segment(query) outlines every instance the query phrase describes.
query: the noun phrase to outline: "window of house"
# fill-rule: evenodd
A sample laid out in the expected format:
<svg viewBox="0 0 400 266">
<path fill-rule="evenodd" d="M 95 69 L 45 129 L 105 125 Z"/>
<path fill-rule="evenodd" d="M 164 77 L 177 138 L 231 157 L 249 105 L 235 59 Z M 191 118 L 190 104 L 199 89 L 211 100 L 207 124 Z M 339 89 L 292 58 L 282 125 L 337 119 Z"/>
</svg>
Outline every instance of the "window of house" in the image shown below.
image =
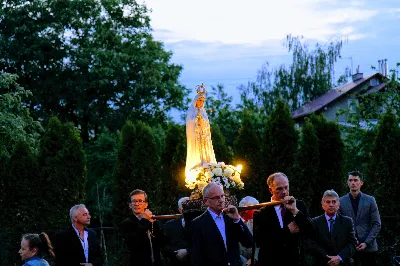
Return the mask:
<svg viewBox="0 0 400 266">
<path fill-rule="evenodd" d="M 359 107 L 359 103 L 358 99 L 351 98 L 349 99 L 348 100 L 348 104 L 349 112 L 352 113 L 356 113 L 357 109 L 358 105 Z"/>
<path fill-rule="evenodd" d="M 379 80 L 375 78 L 374 78 L 370 80 L 370 86 L 375 86 L 379 85 Z"/>
</svg>

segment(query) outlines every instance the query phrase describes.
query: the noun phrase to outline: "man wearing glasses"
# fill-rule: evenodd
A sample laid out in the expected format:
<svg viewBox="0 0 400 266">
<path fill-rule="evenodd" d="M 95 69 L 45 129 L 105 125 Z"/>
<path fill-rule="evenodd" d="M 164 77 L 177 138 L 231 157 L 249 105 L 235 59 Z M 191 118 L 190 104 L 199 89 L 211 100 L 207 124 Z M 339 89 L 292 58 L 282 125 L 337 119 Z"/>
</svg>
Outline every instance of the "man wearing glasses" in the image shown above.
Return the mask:
<svg viewBox="0 0 400 266">
<path fill-rule="evenodd" d="M 212 182 L 207 185 L 203 191 L 203 199 L 205 204 L 208 208 L 202 215 L 194 219 L 191 224 L 191 234 L 192 238 L 191 255 L 191 262 L 193 266 L 220 266 L 224 265 L 237 266 L 241 265 L 240 253 L 239 248 L 239 243 L 248 248 L 252 246 L 253 241 L 252 236 L 247 227 L 243 222 L 236 207 L 232 206 L 225 207 L 225 195 L 222 187 L 220 184 Z"/>
<path fill-rule="evenodd" d="M 129 258 L 129 262 L 122 264 L 131 266 L 135 265 L 148 266 L 154 266 L 161 265 L 160 256 L 160 249 L 162 233 L 161 232 L 157 222 L 152 219 L 152 213 L 148 208 L 147 210 L 148 204 L 147 194 L 142 190 L 136 189 L 129 194 L 129 207 L 132 211 L 132 215 L 126 219 L 121 223 L 119 228 L 124 244 L 124 249 L 125 253 L 129 253 Z"/>
</svg>

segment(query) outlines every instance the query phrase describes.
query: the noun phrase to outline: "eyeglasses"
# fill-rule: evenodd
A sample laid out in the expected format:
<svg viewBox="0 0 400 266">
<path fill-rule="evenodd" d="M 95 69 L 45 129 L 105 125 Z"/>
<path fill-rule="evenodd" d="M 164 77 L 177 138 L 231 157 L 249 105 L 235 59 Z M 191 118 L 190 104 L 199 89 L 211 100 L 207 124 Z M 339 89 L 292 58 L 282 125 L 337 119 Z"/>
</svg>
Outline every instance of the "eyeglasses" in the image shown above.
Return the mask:
<svg viewBox="0 0 400 266">
<path fill-rule="evenodd" d="M 136 203 L 141 204 L 147 201 L 143 200 L 139 199 L 140 200 L 132 200 L 131 203 L 136 204 Z"/>
<path fill-rule="evenodd" d="M 226 195 L 222 195 L 218 196 L 210 197 L 205 197 L 205 198 L 213 200 L 220 200 L 221 198 L 221 200 L 225 199 Z"/>
</svg>

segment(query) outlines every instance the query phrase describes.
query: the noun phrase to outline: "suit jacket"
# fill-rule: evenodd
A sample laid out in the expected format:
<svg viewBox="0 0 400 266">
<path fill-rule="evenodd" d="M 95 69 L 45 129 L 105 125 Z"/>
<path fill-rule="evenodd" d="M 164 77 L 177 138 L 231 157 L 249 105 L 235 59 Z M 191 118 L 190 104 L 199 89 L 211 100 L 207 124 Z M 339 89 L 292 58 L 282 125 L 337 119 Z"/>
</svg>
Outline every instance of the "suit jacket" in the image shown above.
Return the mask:
<svg viewBox="0 0 400 266">
<path fill-rule="evenodd" d="M 148 220 L 144 218 L 140 220 L 133 214 L 119 225 L 119 232 L 123 242 L 122 257 L 121 259 L 122 265 L 137 266 L 137 265 L 144 266 L 161 265 L 160 248 L 163 242 L 163 235 L 157 222 L 152 223 Z M 151 244 L 149 237 L 148 232 L 152 232 L 151 239 Z M 152 252 L 153 250 L 154 264 L 152 261 Z"/>
<path fill-rule="evenodd" d="M 182 262 L 177 260 L 175 251 L 179 249 L 189 249 L 189 243 L 187 234 L 187 228 L 182 226 L 182 219 L 174 219 L 176 220 L 171 220 L 166 223 L 164 228 L 165 240 L 164 252 L 166 256 L 170 259 L 171 265 L 182 266 L 186 265 L 190 265 L 190 259 L 189 256 L 186 260 Z"/>
<path fill-rule="evenodd" d="M 81 266 L 80 263 L 86 263 L 84 252 L 81 241 L 71 224 L 68 228 L 57 233 L 55 237 L 54 247 L 55 255 L 55 266 Z M 103 259 L 100 246 L 98 241 L 96 232 L 90 229 L 86 228 L 85 229 L 88 233 L 88 244 L 89 246 L 88 263 L 91 263 L 95 266 L 99 266 L 103 265 Z"/>
<path fill-rule="evenodd" d="M 290 211 L 286 211 L 284 219 L 284 227 L 281 228 L 274 206 L 267 206 L 255 212 L 253 220 L 254 220 L 254 238 L 256 245 L 259 249 L 258 260 L 261 265 L 305 265 L 305 249 L 304 240 L 312 231 L 312 225 L 307 208 L 303 202 L 297 199 L 296 205 L 299 210 L 298 214 L 294 217 Z M 301 231 L 297 234 L 290 233 L 288 226 L 286 226 L 293 221 L 295 221 Z"/>
<path fill-rule="evenodd" d="M 325 215 L 318 216 L 312 219 L 314 229 L 310 246 L 312 253 L 315 255 L 316 261 L 315 265 L 327 265 L 327 256 L 334 256 L 339 255 L 343 261 L 343 265 L 351 265 L 351 258 L 355 250 L 356 240 L 353 225 L 351 218 L 337 214 L 333 227 L 332 238 L 329 231 L 329 227 Z"/>
<path fill-rule="evenodd" d="M 202 215 L 194 219 L 191 223 L 191 266 L 225 266 L 229 264 L 232 266 L 241 266 L 239 243 L 246 247 L 251 247 L 253 240 L 252 236 L 247 227 L 241 220 L 236 224 L 229 216 L 224 215 L 226 242 L 227 247 L 226 249 L 220 232 L 208 209 Z"/>
<path fill-rule="evenodd" d="M 350 198 L 348 194 L 340 198 L 340 207 L 339 212 L 344 215 L 352 218 L 354 225 L 357 239 L 362 243 L 365 242 L 367 246 L 364 252 L 376 252 L 378 249 L 376 238 L 381 228 L 381 222 L 379 213 L 377 205 L 375 199 L 371 196 L 360 192 L 360 199 L 358 208 L 357 215 L 355 215 L 353 209 Z"/>
</svg>

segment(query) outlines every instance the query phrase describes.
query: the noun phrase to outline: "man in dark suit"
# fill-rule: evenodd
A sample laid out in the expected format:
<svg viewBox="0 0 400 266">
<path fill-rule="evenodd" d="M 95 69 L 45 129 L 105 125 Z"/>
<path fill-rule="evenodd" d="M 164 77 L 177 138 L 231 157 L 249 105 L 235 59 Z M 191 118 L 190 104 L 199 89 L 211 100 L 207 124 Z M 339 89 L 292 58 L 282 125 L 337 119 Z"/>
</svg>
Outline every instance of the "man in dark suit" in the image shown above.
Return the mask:
<svg viewBox="0 0 400 266">
<path fill-rule="evenodd" d="M 70 210 L 71 225 L 64 230 L 56 234 L 54 246 L 55 254 L 55 266 L 99 266 L 103 265 L 103 260 L 99 243 L 97 240 L 96 232 L 85 227 L 90 224 L 90 218 L 91 218 L 87 209 L 83 204 L 73 206 Z"/>
<path fill-rule="evenodd" d="M 119 227 L 119 231 L 124 244 L 123 251 L 123 255 L 121 259 L 121 265 L 138 266 L 136 265 L 145 266 L 154 266 L 161 265 L 161 261 L 160 248 L 163 242 L 163 235 L 157 222 L 152 219 L 152 213 L 148 208 L 148 201 L 147 194 L 142 190 L 136 189 L 129 194 L 129 206 L 133 214 L 122 222 Z"/>
<path fill-rule="evenodd" d="M 355 250 L 356 240 L 353 225 L 351 218 L 337 214 L 340 204 L 338 194 L 332 190 L 327 190 L 323 195 L 321 203 L 325 212 L 323 215 L 313 218 L 312 220 L 314 227 L 314 231 L 310 243 L 311 252 L 315 255 L 315 265 L 319 266 L 326 265 L 332 266 L 339 265 L 352 265 L 352 256 Z"/>
<path fill-rule="evenodd" d="M 203 199 L 208 208 L 202 215 L 191 221 L 191 265 L 196 266 L 241 266 L 239 243 L 246 247 L 251 247 L 253 241 L 251 234 L 239 215 L 237 208 L 233 206 L 229 206 L 225 210 L 225 195 L 221 184 L 211 182 L 203 189 Z"/>
<path fill-rule="evenodd" d="M 254 238 L 256 245 L 259 249 L 258 260 L 260 265 L 288 265 L 292 266 L 305 265 L 305 254 L 304 239 L 312 230 L 312 225 L 307 208 L 303 202 L 296 200 L 289 195 L 289 182 L 287 176 L 282 173 L 274 173 L 268 177 L 267 184 L 272 195 L 271 201 L 281 201 L 282 205 L 270 206 L 265 207 L 254 213 L 254 222 L 253 226 Z"/>
<path fill-rule="evenodd" d="M 165 238 L 166 246 L 165 244 L 164 251 L 165 255 L 170 259 L 171 265 L 178 266 L 187 266 L 191 263 L 188 257 L 188 253 L 189 243 L 187 233 L 188 233 L 185 226 L 185 221 L 183 217 L 179 219 L 171 220 L 166 223 L 164 228 Z M 189 197 L 184 197 L 178 200 L 178 211 L 182 214 L 182 206 L 183 202 L 189 200 Z"/>
<path fill-rule="evenodd" d="M 354 224 L 357 241 L 356 252 L 354 257 L 355 265 L 367 266 L 376 266 L 376 253 L 378 249 L 376 238 L 381 228 L 381 221 L 377 205 L 374 197 L 363 193 L 360 190 L 363 183 L 363 178 L 361 173 L 357 171 L 349 172 L 347 183 L 350 189 L 349 193 L 340 198 L 340 204 L 339 213 L 352 218 Z"/>
</svg>

